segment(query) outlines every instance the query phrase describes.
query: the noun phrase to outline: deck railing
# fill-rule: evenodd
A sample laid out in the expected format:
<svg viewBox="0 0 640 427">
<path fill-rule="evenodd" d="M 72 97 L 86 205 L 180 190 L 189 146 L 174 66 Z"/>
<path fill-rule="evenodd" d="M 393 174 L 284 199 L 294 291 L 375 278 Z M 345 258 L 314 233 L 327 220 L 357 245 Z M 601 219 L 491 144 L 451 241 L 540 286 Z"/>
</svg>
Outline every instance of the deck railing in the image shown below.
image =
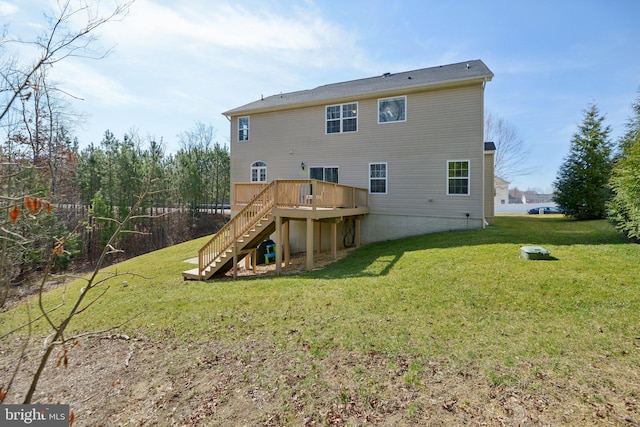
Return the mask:
<svg viewBox="0 0 640 427">
<path fill-rule="evenodd" d="M 295 208 L 330 209 L 368 207 L 368 190 L 329 182 L 314 180 L 276 180 L 271 183 L 274 187 L 274 206 L 280 208 Z M 235 183 L 234 188 L 234 205 L 245 205 L 266 186 L 266 184 L 250 183 Z"/>
</svg>

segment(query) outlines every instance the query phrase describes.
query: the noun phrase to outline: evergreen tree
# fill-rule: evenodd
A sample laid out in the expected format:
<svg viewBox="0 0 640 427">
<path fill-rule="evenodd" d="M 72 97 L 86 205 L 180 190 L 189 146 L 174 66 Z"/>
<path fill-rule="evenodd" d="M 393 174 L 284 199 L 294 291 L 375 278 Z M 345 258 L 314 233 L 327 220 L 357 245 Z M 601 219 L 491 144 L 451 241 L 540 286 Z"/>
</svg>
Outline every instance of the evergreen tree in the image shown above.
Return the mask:
<svg viewBox="0 0 640 427">
<path fill-rule="evenodd" d="M 611 131 L 610 126 L 604 126 L 604 116 L 600 115 L 596 105 L 592 103 L 584 113 L 583 123 L 578 126 L 578 131 L 573 135 L 569 154 L 561 165 L 554 183 L 555 191 L 554 200 L 567 216 L 577 219 L 597 219 L 604 218 L 606 214 L 605 205 L 610 195 L 610 191 L 607 185 L 612 170 L 612 143 L 609 136 Z"/>
<path fill-rule="evenodd" d="M 626 124 L 627 130 L 620 140 L 619 145 L 618 161 L 614 167 L 610 184 L 613 195 L 611 200 L 607 205 L 607 211 L 609 218 L 619 231 L 632 238 L 640 239 L 640 98 L 631 106 L 634 114 Z"/>
<path fill-rule="evenodd" d="M 80 203 L 90 205 L 95 195 L 102 187 L 103 176 L 106 171 L 106 156 L 103 150 L 91 143 L 90 145 L 80 152 L 77 181 L 78 181 Z"/>
<path fill-rule="evenodd" d="M 626 126 L 626 132 L 621 138 L 618 146 L 620 155 L 624 157 L 627 151 L 630 150 L 640 137 L 640 87 L 638 90 L 639 97 L 632 105 L 632 116 L 628 120 Z"/>
</svg>

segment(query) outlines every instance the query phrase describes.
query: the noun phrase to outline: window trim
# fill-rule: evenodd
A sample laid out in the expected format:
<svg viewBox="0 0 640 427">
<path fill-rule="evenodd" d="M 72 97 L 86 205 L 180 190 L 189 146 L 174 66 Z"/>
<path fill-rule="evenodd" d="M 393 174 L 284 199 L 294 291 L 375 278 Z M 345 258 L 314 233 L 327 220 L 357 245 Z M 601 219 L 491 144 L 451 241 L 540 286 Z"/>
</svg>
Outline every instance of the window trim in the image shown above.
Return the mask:
<svg viewBox="0 0 640 427">
<path fill-rule="evenodd" d="M 348 133 L 357 133 L 359 130 L 359 104 L 356 100 L 356 102 L 348 102 L 337 104 L 325 105 L 324 111 L 325 123 L 325 135 L 330 135 Z M 347 117 L 343 116 L 343 107 L 351 104 L 355 104 L 356 108 L 355 116 L 351 116 Z M 327 116 L 327 109 L 331 107 L 340 107 L 339 110 L 340 115 L 339 118 L 333 118 L 329 119 Z M 351 120 L 355 118 L 356 124 L 356 129 L 352 131 L 344 131 L 344 124 L 345 120 Z M 327 125 L 330 121 L 339 121 L 340 126 L 338 132 L 328 132 Z"/>
<path fill-rule="evenodd" d="M 250 116 L 239 116 L 238 119 L 237 123 L 238 127 L 238 141 L 241 142 L 249 141 L 250 139 Z M 245 129 L 245 127 L 241 127 L 240 123 L 241 119 L 247 119 L 247 124 Z M 246 132 L 246 138 L 242 138 L 243 132 L 243 131 Z"/>
<path fill-rule="evenodd" d="M 388 162 L 369 162 L 368 167 L 368 186 L 369 194 L 384 195 L 388 194 L 389 178 L 389 173 Z M 371 165 L 385 165 L 385 177 L 381 178 L 377 177 L 375 178 L 371 176 Z M 384 179 L 385 185 L 385 192 L 372 192 L 372 180 L 374 179 L 380 180 Z"/>
<path fill-rule="evenodd" d="M 378 120 L 378 124 L 401 123 L 407 121 L 407 95 L 402 95 L 400 96 L 396 96 L 383 98 L 379 98 L 377 104 Z M 380 121 L 380 113 L 381 103 L 385 101 L 393 100 L 396 99 L 403 99 L 404 103 L 404 119 L 400 120 Z"/>
<path fill-rule="evenodd" d="M 250 182 L 253 183 L 257 183 L 268 182 L 268 177 L 267 173 L 268 173 L 267 163 L 263 161 L 259 160 L 255 161 L 250 164 Z M 260 177 L 260 171 L 264 169 L 264 177 L 265 177 L 264 181 L 259 180 Z M 253 180 L 253 171 L 256 170 L 257 174 L 258 180 L 256 181 Z M 256 164 L 260 163 L 260 165 Z"/>
<path fill-rule="evenodd" d="M 447 160 L 446 169 L 446 194 L 450 196 L 467 196 L 467 197 L 471 195 L 471 163 L 470 159 L 459 159 L 455 160 Z M 467 164 L 467 177 L 449 177 L 450 163 L 461 163 L 463 162 Z M 467 185 L 467 193 L 450 193 L 450 183 L 452 179 L 466 179 Z"/>
</svg>

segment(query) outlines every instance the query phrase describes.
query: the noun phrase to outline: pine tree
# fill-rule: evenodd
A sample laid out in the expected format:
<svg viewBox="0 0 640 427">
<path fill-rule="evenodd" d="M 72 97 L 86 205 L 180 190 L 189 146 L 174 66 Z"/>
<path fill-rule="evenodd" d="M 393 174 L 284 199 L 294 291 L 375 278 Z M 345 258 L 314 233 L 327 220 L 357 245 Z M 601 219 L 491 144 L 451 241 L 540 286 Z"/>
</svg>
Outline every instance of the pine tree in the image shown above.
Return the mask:
<svg viewBox="0 0 640 427">
<path fill-rule="evenodd" d="M 610 191 L 607 185 L 612 169 L 612 143 L 609 136 L 611 131 L 610 126 L 604 126 L 604 116 L 600 115 L 598 108 L 595 104 L 591 104 L 584 112 L 583 122 L 578 127 L 578 131 L 572 136 L 570 152 L 561 165 L 554 183 L 555 191 L 554 200 L 562 211 L 569 217 L 577 219 L 596 219 L 605 218 L 606 214 L 605 205 L 610 195 Z"/>
<path fill-rule="evenodd" d="M 620 231 L 631 238 L 640 239 L 640 96 L 637 101 L 631 105 L 634 114 L 627 122 L 627 130 L 620 140 L 619 145 L 618 161 L 614 167 L 610 185 L 613 195 L 607 206 L 607 212 L 610 220 L 616 227 Z"/>
</svg>

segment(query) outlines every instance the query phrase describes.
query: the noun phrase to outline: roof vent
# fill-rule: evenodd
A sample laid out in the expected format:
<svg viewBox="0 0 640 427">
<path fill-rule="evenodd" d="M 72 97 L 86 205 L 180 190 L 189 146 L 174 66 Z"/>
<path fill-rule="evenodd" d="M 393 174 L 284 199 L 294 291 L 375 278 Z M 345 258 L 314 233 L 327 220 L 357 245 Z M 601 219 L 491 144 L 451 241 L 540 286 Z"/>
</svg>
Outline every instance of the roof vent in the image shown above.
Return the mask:
<svg viewBox="0 0 640 427">
<path fill-rule="evenodd" d="M 391 73 L 389 72 L 387 72 L 383 74 L 382 77 L 385 78 L 391 76 Z"/>
</svg>

